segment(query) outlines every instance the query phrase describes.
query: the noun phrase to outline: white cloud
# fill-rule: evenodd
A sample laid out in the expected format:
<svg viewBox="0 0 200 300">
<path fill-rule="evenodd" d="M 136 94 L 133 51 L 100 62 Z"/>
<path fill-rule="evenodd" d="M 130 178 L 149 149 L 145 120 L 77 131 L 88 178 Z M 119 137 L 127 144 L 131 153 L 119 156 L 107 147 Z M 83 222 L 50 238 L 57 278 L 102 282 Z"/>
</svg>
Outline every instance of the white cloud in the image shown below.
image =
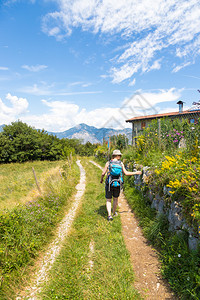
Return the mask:
<svg viewBox="0 0 200 300">
<path fill-rule="evenodd" d="M 172 107 L 165 108 L 163 109 L 159 109 L 158 113 L 161 114 L 172 112 L 178 112 L 178 105 L 176 109 L 175 109 Z M 189 106 L 185 106 L 184 104 L 183 109 L 184 111 L 190 109 L 190 107 Z"/>
<path fill-rule="evenodd" d="M 0 66 L 0 70 L 2 71 L 6 71 L 10 69 L 8 67 L 4 67 Z"/>
<path fill-rule="evenodd" d="M 134 86 L 136 82 L 136 81 L 135 77 L 129 84 L 129 86 Z"/>
<path fill-rule="evenodd" d="M 153 114 L 157 114 L 159 111 L 159 104 L 166 102 L 169 102 L 176 101 L 180 98 L 181 92 L 181 90 L 177 90 L 174 88 L 172 88 L 168 90 L 159 90 L 155 92 L 147 92 L 139 91 L 134 94 L 131 98 L 127 99 L 124 100 L 121 110 L 126 118 L 127 119 L 138 116 L 148 115 Z"/>
<path fill-rule="evenodd" d="M 70 87 L 77 86 L 79 85 L 80 86 L 85 89 L 87 87 L 92 84 L 88 83 L 78 82 L 76 82 L 69 84 L 69 89 L 66 89 L 66 88 L 62 90 L 56 91 L 55 87 L 55 83 L 53 83 L 49 85 L 46 82 L 42 81 L 38 84 L 34 84 L 31 86 L 26 86 L 18 89 L 18 92 L 21 92 L 33 95 L 40 96 L 45 96 L 49 95 L 54 96 L 65 96 L 78 95 L 95 94 L 99 94 L 103 92 L 101 91 L 89 91 L 81 90 L 83 91 L 78 91 L 72 92 L 74 91 L 67 91 L 70 90 Z"/>
<path fill-rule="evenodd" d="M 178 72 L 179 71 L 185 67 L 191 64 L 188 62 L 186 63 L 184 63 L 175 67 L 172 71 L 174 73 Z"/>
<path fill-rule="evenodd" d="M 76 86 L 87 87 L 92 85 L 92 83 L 88 82 L 76 81 L 78 82 L 73 82 L 68 84 L 69 87 Z"/>
<path fill-rule="evenodd" d="M 19 89 L 18 91 L 21 92 L 33 95 L 42 96 L 47 95 L 51 95 L 52 93 L 52 87 L 55 85 L 51 84 L 53 85 L 48 85 L 44 82 L 43 83 L 42 81 L 40 85 L 36 84 L 33 84 L 33 86 L 27 86 Z"/>
<path fill-rule="evenodd" d="M 199 0 L 169 0 L 165 1 L 161 0 L 143 0 L 117 0 L 119 1 L 107 0 L 102 1 L 96 0 L 55 0 L 59 6 L 59 10 L 45 16 L 43 20 L 43 31 L 49 35 L 53 35 L 59 40 L 66 37 L 72 33 L 74 28 L 81 28 L 85 31 L 110 35 L 119 34 L 126 47 L 118 48 L 119 54 L 114 61 L 115 65 L 111 68 L 110 73 L 114 83 L 118 83 L 131 77 L 140 70 L 145 72 L 161 68 L 160 60 L 163 56 L 162 51 L 170 48 L 170 52 L 173 56 L 177 56 L 184 59 L 183 68 L 194 62 L 194 57 L 200 54 L 200 39 L 199 35 L 200 31 L 200 4 Z"/>
<path fill-rule="evenodd" d="M 103 92 L 101 91 L 82 91 L 78 92 L 63 92 L 55 93 L 55 95 L 62 96 L 78 95 L 91 94 L 99 94 Z"/>
<path fill-rule="evenodd" d="M 7 99 L 10 104 L 9 106 L 3 102 L 1 98 L 0 99 L 0 116 L 1 124 L 6 124 L 10 122 L 15 121 L 20 116 L 28 112 L 28 102 L 26 98 L 19 98 L 16 96 L 12 96 L 9 92 L 6 96 L 6 101 Z"/>
<path fill-rule="evenodd" d="M 47 68 L 47 66 L 45 65 L 37 65 L 33 66 L 23 65 L 22 68 L 27 70 L 31 72 L 38 72 Z"/>
<path fill-rule="evenodd" d="M 44 105 L 48 106 L 50 109 L 50 111 L 51 115 L 55 115 L 60 117 L 61 118 L 68 118 L 77 114 L 79 109 L 78 105 L 69 103 L 68 102 L 60 101 L 52 101 L 50 102 L 44 99 L 42 101 Z"/>
<path fill-rule="evenodd" d="M 162 90 L 151 92 L 147 92 L 139 91 L 129 99 L 125 99 L 120 107 L 113 108 L 111 107 L 103 107 L 92 110 L 81 109 L 78 105 L 67 101 L 51 101 L 45 99 L 41 100 L 43 104 L 46 108 L 46 112 L 40 115 L 22 114 L 27 112 L 28 104 L 27 100 L 8 94 L 6 98 L 12 104 L 12 108 L 7 106 L 0 100 L 0 115 L 2 123 L 6 123 L 19 119 L 36 128 L 56 132 L 63 131 L 81 123 L 85 123 L 98 128 L 103 127 L 109 127 L 121 129 L 130 126 L 124 121 L 132 117 L 158 113 L 160 109 L 159 106 L 162 102 L 170 102 L 177 101 L 180 97 L 182 91 L 172 88 L 168 90 Z"/>
<path fill-rule="evenodd" d="M 3 4 L 4 5 L 8 6 L 20 1 L 21 0 L 2 0 Z M 35 0 L 27 0 L 27 2 L 29 2 L 33 4 L 37 1 Z"/>
<path fill-rule="evenodd" d="M 183 76 L 196 79 L 200 80 L 200 77 L 195 76 L 191 75 L 183 75 Z"/>
<path fill-rule="evenodd" d="M 148 71 L 155 70 L 159 70 L 161 67 L 160 61 L 162 60 L 157 60 L 153 62 L 152 66 L 149 66 Z"/>
</svg>

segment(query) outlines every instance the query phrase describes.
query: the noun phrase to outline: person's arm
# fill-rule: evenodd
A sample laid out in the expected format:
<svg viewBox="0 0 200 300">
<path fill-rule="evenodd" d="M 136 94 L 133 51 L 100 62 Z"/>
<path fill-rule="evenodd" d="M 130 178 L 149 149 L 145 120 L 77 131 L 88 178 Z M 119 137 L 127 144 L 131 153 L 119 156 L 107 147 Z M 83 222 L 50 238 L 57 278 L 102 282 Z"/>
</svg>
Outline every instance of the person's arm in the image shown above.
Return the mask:
<svg viewBox="0 0 200 300">
<path fill-rule="evenodd" d="M 103 179 L 108 169 L 109 162 L 108 161 L 105 165 L 104 169 L 103 169 L 100 181 L 100 183 L 103 183 Z"/>
<path fill-rule="evenodd" d="M 136 175 L 140 175 L 143 173 L 141 171 L 137 171 L 133 172 L 127 171 L 124 166 L 124 164 L 122 164 L 122 168 L 124 175 L 129 176 Z"/>
</svg>

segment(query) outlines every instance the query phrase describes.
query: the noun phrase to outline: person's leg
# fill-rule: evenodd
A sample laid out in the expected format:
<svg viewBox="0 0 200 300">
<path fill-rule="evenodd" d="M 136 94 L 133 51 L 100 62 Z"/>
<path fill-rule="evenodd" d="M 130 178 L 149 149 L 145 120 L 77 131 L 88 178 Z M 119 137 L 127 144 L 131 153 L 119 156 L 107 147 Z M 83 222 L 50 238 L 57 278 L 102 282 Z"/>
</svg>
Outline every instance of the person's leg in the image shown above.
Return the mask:
<svg viewBox="0 0 200 300">
<path fill-rule="evenodd" d="M 116 198 L 113 197 L 113 216 L 115 214 L 118 204 L 118 197 Z"/>
<path fill-rule="evenodd" d="M 116 212 L 116 211 L 118 204 L 118 198 L 120 194 L 120 187 L 116 187 L 113 191 L 113 216 Z"/>
<path fill-rule="evenodd" d="M 106 201 L 106 205 L 108 216 L 108 220 L 112 220 L 111 211 L 111 207 L 112 195 L 112 191 L 110 190 L 109 189 L 108 185 L 105 186 Z"/>
<path fill-rule="evenodd" d="M 111 216 L 111 199 L 106 199 L 106 206 L 108 214 L 108 217 Z"/>
</svg>

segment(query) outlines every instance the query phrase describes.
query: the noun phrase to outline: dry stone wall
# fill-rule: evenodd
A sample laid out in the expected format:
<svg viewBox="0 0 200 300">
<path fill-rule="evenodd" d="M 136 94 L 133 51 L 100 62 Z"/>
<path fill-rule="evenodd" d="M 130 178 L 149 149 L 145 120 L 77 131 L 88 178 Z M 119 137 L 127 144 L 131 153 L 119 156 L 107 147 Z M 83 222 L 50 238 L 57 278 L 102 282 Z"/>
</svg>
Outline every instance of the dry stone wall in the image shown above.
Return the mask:
<svg viewBox="0 0 200 300">
<path fill-rule="evenodd" d="M 155 189 L 155 184 L 146 184 L 147 179 L 150 173 L 149 167 L 143 167 L 143 175 L 135 175 L 135 179 L 134 181 L 135 187 L 139 190 L 144 191 L 143 187 L 145 186 L 149 187 L 142 193 L 146 193 L 143 195 L 148 197 L 151 203 L 151 207 L 157 211 L 157 214 L 161 214 L 166 215 L 169 223 L 169 230 L 177 233 L 178 234 L 184 231 L 188 232 L 188 246 L 191 251 L 197 249 L 200 244 L 200 238 L 199 236 L 192 227 L 188 225 L 183 215 L 181 203 L 175 201 L 170 203 L 165 200 L 166 196 L 170 196 L 170 189 L 166 186 L 158 191 L 157 186 Z"/>
</svg>

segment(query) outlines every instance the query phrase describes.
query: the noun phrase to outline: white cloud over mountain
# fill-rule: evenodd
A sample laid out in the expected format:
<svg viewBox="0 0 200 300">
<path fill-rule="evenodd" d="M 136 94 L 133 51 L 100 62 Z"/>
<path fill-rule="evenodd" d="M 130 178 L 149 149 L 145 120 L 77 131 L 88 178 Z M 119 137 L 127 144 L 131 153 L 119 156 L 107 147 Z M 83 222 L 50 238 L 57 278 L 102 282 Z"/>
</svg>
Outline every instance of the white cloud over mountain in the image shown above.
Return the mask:
<svg viewBox="0 0 200 300">
<path fill-rule="evenodd" d="M 6 105 L 0 98 L 0 114 L 1 122 L 6 124 L 17 119 L 19 119 L 36 128 L 44 129 L 50 131 L 63 131 L 81 123 L 85 123 L 88 125 L 94 126 L 98 128 L 104 127 L 122 129 L 129 126 L 129 124 L 125 123 L 125 120 L 133 117 L 150 114 L 154 114 L 159 112 L 159 103 L 177 101 L 180 97 L 181 91 L 172 88 L 168 90 L 160 90 L 152 92 L 147 92 L 139 91 L 130 98 L 123 101 L 120 107 L 113 108 L 111 107 L 103 107 L 91 110 L 82 109 L 76 104 L 65 101 L 52 101 L 45 99 L 41 100 L 46 109 L 45 113 L 38 115 L 27 113 L 28 105 L 27 99 L 21 98 L 8 94 L 5 99 L 10 102 L 11 106 Z"/>
<path fill-rule="evenodd" d="M 176 72 L 185 67 L 193 63 L 195 59 L 200 53 L 200 4 L 199 0 L 153 0 L 117 0 L 119 1 L 107 0 L 102 1 L 96 0 L 54 0 L 59 5 L 59 10 L 46 15 L 43 20 L 43 31 L 49 35 L 54 36 L 59 40 L 65 38 L 73 33 L 73 29 L 80 28 L 84 31 L 89 31 L 95 34 L 99 33 L 109 35 L 119 34 L 126 47 L 119 50 L 119 55 L 114 58 L 114 65 L 110 70 L 110 75 L 114 83 L 119 83 L 124 80 L 129 79 L 137 72 L 147 72 L 154 69 L 160 69 L 161 67 L 163 52 L 167 49 L 172 56 L 177 58 L 177 66 L 172 66 L 173 71 Z"/>
</svg>

